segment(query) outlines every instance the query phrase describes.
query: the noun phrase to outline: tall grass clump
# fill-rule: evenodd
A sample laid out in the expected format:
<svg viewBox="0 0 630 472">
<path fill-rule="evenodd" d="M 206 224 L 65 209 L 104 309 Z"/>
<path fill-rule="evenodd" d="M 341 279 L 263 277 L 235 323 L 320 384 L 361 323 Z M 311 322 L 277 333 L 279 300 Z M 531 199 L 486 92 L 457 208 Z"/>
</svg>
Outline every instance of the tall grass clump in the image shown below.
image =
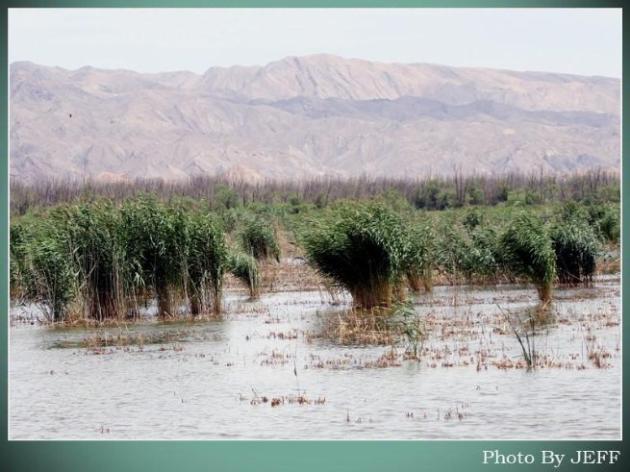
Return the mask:
<svg viewBox="0 0 630 472">
<path fill-rule="evenodd" d="M 600 204 L 593 204 L 588 207 L 587 212 L 588 221 L 595 231 L 600 240 L 605 243 L 618 243 L 620 236 L 620 211 L 618 207 Z"/>
<path fill-rule="evenodd" d="M 249 291 L 250 298 L 255 299 L 259 297 L 260 283 L 260 275 L 258 265 L 256 260 L 253 256 L 240 252 L 237 252 L 230 254 L 228 264 L 229 272 L 237 279 L 246 285 Z"/>
<path fill-rule="evenodd" d="M 126 255 L 129 266 L 127 281 L 131 290 L 135 294 L 153 290 L 157 299 L 159 315 L 163 317 L 176 315 L 175 296 L 185 290 L 187 271 L 187 241 L 188 235 L 185 216 L 182 210 L 169 207 L 148 196 L 143 196 L 127 202 L 121 207 L 121 230 L 124 236 Z"/>
<path fill-rule="evenodd" d="M 73 298 L 75 287 L 74 275 L 68 257 L 60 240 L 53 237 L 46 237 L 36 243 L 31 253 L 36 292 L 39 296 L 39 301 L 47 308 L 49 320 L 60 321 L 66 317 L 68 305 Z"/>
<path fill-rule="evenodd" d="M 536 216 L 525 213 L 515 217 L 500 239 L 500 248 L 506 269 L 512 274 L 518 277 L 524 277 L 536 286 L 541 301 L 545 304 L 551 301 L 553 286 L 556 276 L 555 252 L 551 238 L 541 219 Z"/>
<path fill-rule="evenodd" d="M 187 223 L 188 247 L 185 252 L 187 257 L 188 294 L 190 301 L 191 313 L 195 315 L 209 312 L 211 307 L 213 313 L 218 315 L 221 311 L 221 301 L 224 275 L 229 266 L 228 251 L 223 230 L 220 223 L 214 220 L 209 214 L 196 213 L 189 216 Z"/>
<path fill-rule="evenodd" d="M 12 283 L 16 283 L 23 299 L 39 304 L 43 307 L 47 318 L 52 321 L 61 321 L 67 316 L 69 305 L 75 295 L 77 289 L 75 275 L 71 261 L 71 256 L 64 233 L 49 218 L 31 226 L 15 224 L 11 227 L 10 249 L 12 258 L 14 262 L 12 278 Z"/>
<path fill-rule="evenodd" d="M 72 260 L 80 285 L 81 298 L 88 316 L 99 321 L 124 316 L 126 308 L 124 286 L 125 268 L 124 247 L 120 232 L 119 213 L 109 201 L 98 201 L 90 204 L 84 204 L 58 209 L 53 217 L 58 221 L 65 221 L 64 230 Z"/>
<path fill-rule="evenodd" d="M 473 208 L 473 209 L 467 212 L 463 219 L 462 224 L 470 231 L 471 231 L 480 226 L 484 221 L 483 214 L 477 208 Z"/>
<path fill-rule="evenodd" d="M 376 203 L 354 203 L 341 206 L 320 220 L 313 223 L 301 236 L 309 260 L 321 274 L 334 280 L 350 292 L 355 306 L 366 309 L 391 305 L 393 288 L 401 281 L 405 267 L 405 253 L 407 242 L 402 221 L 398 215 L 384 205 Z"/>
<path fill-rule="evenodd" d="M 439 236 L 436 245 L 436 258 L 441 271 L 449 277 L 451 283 L 459 283 L 463 277 L 468 283 L 486 283 L 495 281 L 502 273 L 499 261 L 498 235 L 492 226 L 478 225 L 472 226 L 460 226 L 454 223 L 441 226 L 438 232 Z"/>
<path fill-rule="evenodd" d="M 274 259 L 279 262 L 280 258 L 280 251 L 274 227 L 268 222 L 258 216 L 254 216 L 246 219 L 242 228 L 239 233 L 240 242 L 244 251 L 248 254 L 252 255 L 256 260 L 263 260 Z"/>
<path fill-rule="evenodd" d="M 592 228 L 586 222 L 572 221 L 558 222 L 552 229 L 551 234 L 556 260 L 556 268 L 559 282 L 572 285 L 583 284 L 590 284 L 596 268 L 596 260 L 599 249 L 598 240 Z"/>
<path fill-rule="evenodd" d="M 413 292 L 418 293 L 423 287 L 426 292 L 432 291 L 432 277 L 434 262 L 434 234 L 432 228 L 429 224 L 416 224 L 411 226 L 407 233 L 408 243 L 406 247 L 404 259 L 404 270 L 408 286 Z"/>
<path fill-rule="evenodd" d="M 456 284 L 459 280 L 460 276 L 464 273 L 465 261 L 468 250 L 468 243 L 465 235 L 457 225 L 453 222 L 447 222 L 436 227 L 437 234 L 436 239 L 435 257 L 439 270 L 446 275 L 451 284 Z"/>
<path fill-rule="evenodd" d="M 500 256 L 498 253 L 498 236 L 496 230 L 490 226 L 487 227 L 477 226 L 470 232 L 468 245 L 463 255 L 462 268 L 463 271 L 469 281 L 473 280 L 484 283 L 495 281 L 501 274 L 499 263 Z"/>
<path fill-rule="evenodd" d="M 30 250 L 29 242 L 31 241 L 33 224 L 22 221 L 20 222 L 12 223 L 10 227 L 10 240 L 9 244 L 10 254 L 10 281 L 11 299 L 28 300 L 34 298 L 35 288 L 33 273 L 31 269 Z"/>
</svg>

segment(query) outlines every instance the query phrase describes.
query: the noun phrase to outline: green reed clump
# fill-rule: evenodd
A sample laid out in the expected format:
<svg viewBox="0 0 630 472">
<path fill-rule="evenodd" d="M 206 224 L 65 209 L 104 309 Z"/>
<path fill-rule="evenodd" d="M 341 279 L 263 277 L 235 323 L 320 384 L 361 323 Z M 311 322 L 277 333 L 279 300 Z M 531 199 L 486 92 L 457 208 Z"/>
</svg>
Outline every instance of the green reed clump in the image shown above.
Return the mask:
<svg viewBox="0 0 630 472">
<path fill-rule="evenodd" d="M 462 276 L 468 282 L 478 282 L 485 283 L 495 281 L 502 273 L 499 261 L 498 235 L 493 227 L 480 224 L 473 227 L 464 227 L 452 222 L 441 226 L 437 232 L 438 236 L 436 244 L 436 260 L 440 270 L 450 278 L 452 283 L 457 283 Z"/>
<path fill-rule="evenodd" d="M 193 315 L 209 312 L 210 305 L 214 314 L 219 314 L 221 310 L 221 300 L 224 275 L 229 266 L 228 250 L 223 230 L 220 223 L 206 213 L 196 213 L 189 216 L 186 223 L 188 236 L 186 253 L 187 259 L 188 293 L 190 299 L 191 311 Z"/>
<path fill-rule="evenodd" d="M 562 221 L 587 221 L 589 217 L 588 207 L 584 205 L 574 201 L 570 201 L 562 205 L 560 209 L 559 219 Z"/>
<path fill-rule="evenodd" d="M 467 229 L 471 231 L 482 224 L 484 221 L 482 212 L 478 208 L 474 208 L 467 212 L 463 219 L 462 223 Z"/>
<path fill-rule="evenodd" d="M 277 239 L 275 230 L 272 224 L 258 216 L 247 218 L 239 234 L 240 242 L 244 251 L 252 256 L 257 260 L 266 260 L 272 258 L 279 262 L 280 258 L 280 250 Z"/>
<path fill-rule="evenodd" d="M 19 291 L 23 299 L 43 305 L 47 318 L 53 321 L 59 321 L 65 318 L 68 313 L 68 306 L 75 295 L 77 287 L 70 253 L 65 235 L 59 226 L 55 224 L 54 219 L 47 218 L 37 222 L 19 223 L 13 224 L 11 228 L 10 248 L 13 265 L 12 283 L 16 284 L 15 290 Z"/>
<path fill-rule="evenodd" d="M 10 253 L 10 278 L 11 298 L 23 300 L 30 300 L 34 299 L 36 293 L 30 256 L 30 243 L 32 239 L 34 226 L 33 222 L 20 221 L 16 223 L 12 223 L 10 227 L 10 241 L 9 245 Z"/>
<path fill-rule="evenodd" d="M 126 280 L 132 291 L 152 289 L 157 297 L 159 316 L 174 316 L 176 309 L 174 299 L 176 294 L 185 291 L 187 272 L 186 261 L 187 263 L 188 236 L 186 216 L 182 209 L 168 206 L 149 196 L 142 196 L 124 203 L 121 209 L 121 220 L 120 227 L 125 243 L 126 258 L 129 265 L 129 274 Z"/>
<path fill-rule="evenodd" d="M 65 251 L 60 241 L 54 237 L 47 237 L 38 241 L 32 250 L 31 256 L 35 281 L 40 301 L 47 307 L 50 319 L 54 321 L 60 321 L 66 316 L 68 303 L 72 300 L 75 289 L 74 273 L 68 259 L 68 255 Z"/>
<path fill-rule="evenodd" d="M 619 242 L 620 234 L 620 212 L 618 207 L 601 204 L 594 204 L 587 207 L 587 215 L 588 221 L 591 226 L 600 240 L 605 243 L 615 243 Z"/>
<path fill-rule="evenodd" d="M 252 299 L 258 299 L 260 287 L 260 275 L 257 261 L 253 256 L 240 252 L 236 252 L 229 255 L 228 269 L 231 274 L 246 285 Z"/>
<path fill-rule="evenodd" d="M 435 236 L 430 224 L 413 224 L 407 231 L 408 244 L 406 245 L 403 265 L 408 286 L 412 291 L 418 293 L 423 287 L 426 292 L 432 291 L 432 277 L 434 262 L 434 240 Z"/>
<path fill-rule="evenodd" d="M 125 301 L 124 280 L 126 270 L 124 253 L 125 243 L 119 231 L 120 225 L 120 213 L 109 201 L 97 201 L 92 203 L 59 208 L 55 215 L 55 220 L 64 222 L 63 227 L 75 269 L 80 281 L 80 290 L 88 317 L 98 320 L 108 319 L 125 316 L 126 305 Z"/>
<path fill-rule="evenodd" d="M 461 275 L 463 275 L 468 249 L 468 242 L 465 233 L 453 222 L 448 222 L 437 226 L 436 231 L 437 235 L 436 239 L 435 258 L 437 266 L 442 273 L 446 274 L 452 283 L 456 283 Z"/>
<path fill-rule="evenodd" d="M 559 282 L 574 285 L 591 283 L 596 267 L 596 260 L 599 250 L 598 240 L 592 228 L 585 222 L 573 220 L 558 223 L 551 229 L 551 237 L 556 258 L 556 266 Z"/>
<path fill-rule="evenodd" d="M 138 312 L 138 299 L 156 297 L 160 316 L 175 315 L 180 301 L 188 297 L 193 315 L 212 309 L 217 314 L 220 310 L 224 274 L 228 268 L 228 251 L 221 222 L 189 201 L 181 200 L 165 204 L 147 195 L 126 201 L 120 208 L 105 200 L 58 207 L 49 212 L 44 219 L 25 219 L 13 225 L 11 238 L 12 290 L 22 299 L 40 302 L 49 307 L 53 320 L 61 319 L 66 313 L 65 307 L 72 301 L 77 308 L 82 307 L 85 316 L 99 321 L 128 315 L 128 308 Z"/>
<path fill-rule="evenodd" d="M 355 306 L 367 309 L 380 306 L 389 306 L 392 301 L 393 288 L 398 285 L 404 275 L 406 246 L 408 242 L 405 234 L 403 221 L 397 214 L 384 205 L 376 203 L 353 203 L 343 205 L 308 227 L 302 234 L 302 240 L 309 260 L 321 274 L 336 281 L 350 292 Z"/>
<path fill-rule="evenodd" d="M 525 277 L 536 286 L 540 298 L 543 303 L 551 302 L 553 286 L 556 276 L 555 253 L 551 237 L 541 219 L 531 214 L 523 213 L 515 218 L 500 238 L 500 249 L 504 265 L 508 272 L 518 277 Z"/>
<path fill-rule="evenodd" d="M 498 239 L 497 233 L 493 227 L 489 227 L 476 226 L 469 234 L 469 239 L 463 252 L 461 263 L 461 270 L 469 281 L 475 280 L 484 282 L 496 279 L 501 273 L 499 262 Z"/>
</svg>

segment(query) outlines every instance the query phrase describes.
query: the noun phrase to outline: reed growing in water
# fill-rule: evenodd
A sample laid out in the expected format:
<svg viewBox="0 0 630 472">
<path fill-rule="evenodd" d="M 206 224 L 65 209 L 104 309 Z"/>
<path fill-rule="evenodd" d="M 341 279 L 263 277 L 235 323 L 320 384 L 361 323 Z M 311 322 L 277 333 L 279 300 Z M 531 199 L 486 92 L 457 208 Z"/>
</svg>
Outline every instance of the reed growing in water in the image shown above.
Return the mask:
<svg viewBox="0 0 630 472">
<path fill-rule="evenodd" d="M 269 222 L 264 220 L 258 216 L 247 218 L 239 234 L 241 244 L 243 249 L 246 253 L 251 255 L 257 260 L 264 260 L 275 259 L 278 263 L 280 260 L 280 251 L 274 227 Z"/>
<path fill-rule="evenodd" d="M 517 276 L 524 277 L 536 286 L 541 301 L 546 305 L 552 298 L 553 284 L 556 278 L 555 254 L 551 238 L 541 219 L 533 215 L 523 213 L 515 218 L 502 236 L 500 242 L 503 261 L 508 271 Z"/>
<path fill-rule="evenodd" d="M 563 206 L 527 207 L 520 205 L 435 212 L 415 209 L 404 199 L 391 192 L 380 199 L 340 201 L 324 207 L 299 203 L 266 205 L 230 199 L 223 203 L 185 198 L 161 199 L 154 195 L 140 195 L 122 202 L 98 198 L 34 210 L 12 221 L 10 236 L 11 298 L 43 304 L 51 320 L 61 320 L 71 314 L 98 320 L 127 317 L 140 311 L 140 306 L 155 298 L 160 316 L 173 316 L 188 304 L 190 314 L 220 313 L 224 275 L 230 273 L 247 286 L 251 298 L 259 297 L 261 274 L 270 260 L 280 260 L 280 246 L 275 229 L 278 224 L 295 233 L 308 261 L 320 273 L 348 291 L 356 308 L 386 307 L 404 298 L 405 285 L 413 291 L 430 291 L 434 273 L 446 276 L 452 282 L 490 283 L 500 280 L 526 280 L 535 284 L 542 302 L 550 301 L 555 278 L 564 283 L 590 283 L 601 247 L 615 258 L 619 215 L 613 204 L 571 202 Z"/>
<path fill-rule="evenodd" d="M 432 276 L 434 265 L 434 258 L 433 253 L 435 249 L 434 241 L 435 235 L 430 225 L 426 224 L 412 224 L 407 233 L 408 243 L 405 251 L 404 264 L 404 269 L 407 283 L 412 292 L 418 293 L 423 287 L 426 292 L 431 292 L 432 288 Z"/>
<path fill-rule="evenodd" d="M 554 225 L 551 231 L 551 236 L 556 258 L 556 265 L 559 283 L 574 285 L 583 284 L 587 285 L 591 283 L 596 267 L 596 258 L 599 251 L 598 241 L 592 228 L 586 224 L 575 221 L 571 221 Z"/>
<path fill-rule="evenodd" d="M 379 203 L 349 203 L 341 206 L 309 227 L 302 236 L 303 242 L 308 258 L 321 274 L 334 280 L 350 292 L 356 307 L 367 309 L 391 306 L 393 291 L 404 275 L 407 240 L 402 219 L 390 209 Z"/>
<path fill-rule="evenodd" d="M 57 226 L 63 229 L 68 247 L 66 247 L 81 282 L 80 287 L 84 308 L 90 317 L 100 321 L 120 316 L 126 310 L 124 284 L 125 271 L 124 236 L 119 232 L 120 227 L 119 214 L 109 201 L 98 201 L 91 204 L 83 204 L 60 208 L 53 212 L 52 218 L 57 220 Z"/>
<path fill-rule="evenodd" d="M 159 315 L 163 317 L 176 315 L 175 297 L 186 287 L 187 235 L 186 218 L 182 209 L 166 206 L 150 196 L 143 196 L 124 203 L 121 209 L 121 230 L 124 235 L 125 248 L 130 271 L 129 284 L 132 291 L 136 293 L 140 290 L 152 290 L 156 295 Z"/>
<path fill-rule="evenodd" d="M 147 195 L 127 201 L 121 207 L 105 200 L 56 207 L 43 217 L 13 223 L 11 230 L 11 275 L 14 292 L 19 298 L 44 304 L 56 322 L 67 316 L 67 305 L 72 302 L 75 311 L 83 311 L 83 316 L 99 321 L 115 318 L 123 318 L 138 311 L 140 302 L 150 297 L 157 298 L 158 312 L 161 317 L 175 315 L 183 300 L 188 298 L 192 314 L 220 312 L 224 273 L 229 269 L 228 251 L 223 229 L 218 219 L 207 212 L 188 208 L 179 202 L 165 204 Z"/>
<path fill-rule="evenodd" d="M 76 294 L 77 288 L 75 276 L 71 262 L 71 257 L 64 234 L 50 219 L 15 224 L 12 226 L 10 239 L 11 265 L 11 279 L 17 286 L 13 292 L 19 292 L 21 299 L 33 301 L 42 305 L 49 320 L 54 321 L 60 321 L 66 316 L 68 305 Z"/>
<path fill-rule="evenodd" d="M 190 299 L 191 313 L 195 315 L 210 312 L 210 306 L 215 315 L 221 313 L 221 303 L 224 274 L 229 267 L 229 254 L 223 230 L 220 224 L 207 214 L 196 212 L 189 216 L 186 224 L 188 233 L 187 248 L 187 266 L 188 294 Z"/>
<path fill-rule="evenodd" d="M 256 260 L 253 256 L 240 252 L 234 252 L 230 255 L 228 264 L 229 272 L 237 279 L 245 284 L 249 291 L 250 297 L 252 300 L 258 298 L 260 293 L 260 277 L 259 268 Z"/>
</svg>

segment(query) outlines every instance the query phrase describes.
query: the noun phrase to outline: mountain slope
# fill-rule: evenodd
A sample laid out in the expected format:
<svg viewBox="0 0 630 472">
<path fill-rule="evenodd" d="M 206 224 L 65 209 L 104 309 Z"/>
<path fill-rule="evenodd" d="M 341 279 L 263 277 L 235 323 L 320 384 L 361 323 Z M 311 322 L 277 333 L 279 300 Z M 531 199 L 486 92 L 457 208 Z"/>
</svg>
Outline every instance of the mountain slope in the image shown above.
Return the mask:
<svg viewBox="0 0 630 472">
<path fill-rule="evenodd" d="M 10 69 L 10 149 L 12 177 L 30 182 L 53 177 L 116 179 L 143 177 L 180 178 L 202 174 L 221 174 L 253 180 L 265 178 L 289 179 L 319 176 L 384 175 L 410 178 L 431 174 L 448 174 L 455 169 L 480 173 L 543 170 L 547 172 L 581 171 L 596 168 L 619 168 L 619 80 L 609 78 L 458 68 L 420 64 L 384 64 L 319 55 L 279 60 L 266 66 L 211 68 L 203 76 L 187 72 L 144 74 L 122 70 L 103 70 L 87 67 L 74 71 L 15 62 Z"/>
</svg>

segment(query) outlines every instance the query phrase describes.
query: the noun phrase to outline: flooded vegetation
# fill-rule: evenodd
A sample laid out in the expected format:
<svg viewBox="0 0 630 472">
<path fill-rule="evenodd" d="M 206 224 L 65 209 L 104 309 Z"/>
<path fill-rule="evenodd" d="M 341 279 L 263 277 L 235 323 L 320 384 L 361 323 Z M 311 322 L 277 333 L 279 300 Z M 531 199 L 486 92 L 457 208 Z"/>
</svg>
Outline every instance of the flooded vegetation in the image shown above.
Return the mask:
<svg viewBox="0 0 630 472">
<path fill-rule="evenodd" d="M 592 175 L 579 179 L 530 181 L 526 188 L 522 179 L 418 182 L 415 189 L 399 182 L 346 183 L 339 197 L 320 199 L 325 183 L 309 184 L 297 195 L 294 188 L 212 187 L 212 200 L 160 194 L 166 190 L 119 199 L 107 194 L 109 187 L 59 203 L 60 187 L 51 206 L 42 201 L 13 216 L 11 230 L 10 434 L 13 439 L 51 438 L 296 439 L 617 439 L 620 434 L 621 346 L 618 189 L 609 178 Z M 20 187 L 20 199 L 31 195 Z"/>
<path fill-rule="evenodd" d="M 538 303 L 536 290 L 515 285 L 486 288 L 436 286 L 431 296 L 420 296 L 389 319 L 380 316 L 352 314 L 349 296 L 336 304 L 323 291 L 264 293 L 258 301 L 250 301 L 247 293 L 230 294 L 225 301 L 226 316 L 215 320 L 163 322 L 148 313 L 141 323 L 104 325 L 96 328 L 79 325 L 50 328 L 14 314 L 10 347 L 10 429 L 12 438 L 157 438 L 346 439 L 363 438 L 416 439 L 441 438 L 568 438 L 611 439 L 619 437 L 621 342 L 618 278 L 597 279 L 593 287 L 558 290 L 547 320 L 530 327 L 525 318 Z M 532 347 L 533 367 L 531 371 L 504 313 L 509 312 L 517 329 L 527 331 Z"/>
</svg>

